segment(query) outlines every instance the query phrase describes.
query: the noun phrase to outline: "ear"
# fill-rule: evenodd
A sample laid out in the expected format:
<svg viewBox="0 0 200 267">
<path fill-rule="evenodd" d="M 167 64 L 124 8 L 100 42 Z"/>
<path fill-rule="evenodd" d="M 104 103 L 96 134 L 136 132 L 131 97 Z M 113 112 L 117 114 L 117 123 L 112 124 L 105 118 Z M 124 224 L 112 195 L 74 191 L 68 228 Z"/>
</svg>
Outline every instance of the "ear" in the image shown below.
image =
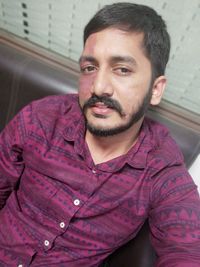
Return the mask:
<svg viewBox="0 0 200 267">
<path fill-rule="evenodd" d="M 158 105 L 160 102 L 162 98 L 166 85 L 166 77 L 164 76 L 160 76 L 157 78 L 156 79 L 153 84 L 152 91 L 152 95 L 150 103 L 152 105 Z"/>
</svg>

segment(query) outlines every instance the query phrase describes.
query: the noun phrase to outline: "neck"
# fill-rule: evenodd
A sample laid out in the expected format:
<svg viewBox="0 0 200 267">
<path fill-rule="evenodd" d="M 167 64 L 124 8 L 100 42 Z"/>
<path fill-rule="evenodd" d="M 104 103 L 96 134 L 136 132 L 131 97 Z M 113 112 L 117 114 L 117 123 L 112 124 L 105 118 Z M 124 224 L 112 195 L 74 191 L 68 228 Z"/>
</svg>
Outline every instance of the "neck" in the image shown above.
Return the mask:
<svg viewBox="0 0 200 267">
<path fill-rule="evenodd" d="M 92 134 L 87 130 L 85 139 L 89 149 L 94 162 L 96 164 L 102 163 L 120 156 L 126 154 L 130 149 L 136 143 L 139 133 L 141 125 L 143 120 L 140 120 L 129 129 L 124 132 L 112 136 L 104 137 L 95 136 Z"/>
</svg>

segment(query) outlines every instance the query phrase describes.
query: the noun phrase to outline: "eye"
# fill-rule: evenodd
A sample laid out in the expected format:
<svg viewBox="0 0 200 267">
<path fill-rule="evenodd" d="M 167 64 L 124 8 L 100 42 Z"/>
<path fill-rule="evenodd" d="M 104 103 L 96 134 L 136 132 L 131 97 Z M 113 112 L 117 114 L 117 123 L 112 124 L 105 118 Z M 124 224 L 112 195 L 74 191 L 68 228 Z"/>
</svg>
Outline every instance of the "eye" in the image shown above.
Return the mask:
<svg viewBox="0 0 200 267">
<path fill-rule="evenodd" d="M 80 69 L 81 73 L 85 74 L 89 74 L 94 72 L 95 70 L 96 72 L 96 67 L 92 65 L 88 65 L 86 66 L 80 67 Z"/>
<path fill-rule="evenodd" d="M 114 72 L 119 75 L 123 76 L 127 76 L 127 75 L 131 74 L 132 71 L 130 69 L 126 67 L 118 67 L 114 69 Z"/>
<path fill-rule="evenodd" d="M 120 68 L 121 73 L 126 74 L 130 72 L 130 70 L 126 68 Z"/>
</svg>

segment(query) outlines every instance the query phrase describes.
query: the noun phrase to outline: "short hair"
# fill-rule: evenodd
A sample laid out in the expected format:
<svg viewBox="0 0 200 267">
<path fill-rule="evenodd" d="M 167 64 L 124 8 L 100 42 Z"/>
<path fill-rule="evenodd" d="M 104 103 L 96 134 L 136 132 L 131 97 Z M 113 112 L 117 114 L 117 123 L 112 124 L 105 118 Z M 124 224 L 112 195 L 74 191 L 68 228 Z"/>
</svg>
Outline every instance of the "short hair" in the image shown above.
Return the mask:
<svg viewBox="0 0 200 267">
<path fill-rule="evenodd" d="M 164 74 L 167 63 L 169 58 L 170 48 L 170 39 L 165 22 L 160 15 L 158 15 L 156 11 L 148 6 L 137 4 L 125 2 L 118 2 L 110 5 L 106 5 L 95 14 L 85 27 L 84 32 L 84 46 L 88 37 L 92 34 L 103 30 L 107 28 L 116 28 L 124 31 L 131 32 L 140 32 L 144 34 L 143 45 L 146 57 L 150 60 L 152 68 L 152 76 L 153 80 L 159 76 Z"/>
</svg>

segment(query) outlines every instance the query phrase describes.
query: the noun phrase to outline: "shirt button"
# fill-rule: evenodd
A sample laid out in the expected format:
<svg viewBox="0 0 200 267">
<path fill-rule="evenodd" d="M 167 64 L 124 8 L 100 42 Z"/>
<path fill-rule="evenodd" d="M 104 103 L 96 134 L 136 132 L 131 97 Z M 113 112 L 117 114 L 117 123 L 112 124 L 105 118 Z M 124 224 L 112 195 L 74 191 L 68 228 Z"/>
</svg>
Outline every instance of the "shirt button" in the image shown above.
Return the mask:
<svg viewBox="0 0 200 267">
<path fill-rule="evenodd" d="M 80 204 L 80 200 L 79 199 L 75 199 L 73 203 L 74 203 L 75 206 L 78 206 Z"/>
<path fill-rule="evenodd" d="M 96 174 L 96 170 L 93 169 L 92 172 L 94 174 Z"/>
<path fill-rule="evenodd" d="M 18 267 L 23 267 L 23 265 L 21 264 L 19 264 Z"/>
<path fill-rule="evenodd" d="M 47 240 L 45 240 L 44 243 L 45 246 L 49 246 L 50 242 Z"/>
<path fill-rule="evenodd" d="M 60 228 L 64 229 L 63 228 L 65 227 L 65 223 L 63 222 L 60 223 Z"/>
</svg>

